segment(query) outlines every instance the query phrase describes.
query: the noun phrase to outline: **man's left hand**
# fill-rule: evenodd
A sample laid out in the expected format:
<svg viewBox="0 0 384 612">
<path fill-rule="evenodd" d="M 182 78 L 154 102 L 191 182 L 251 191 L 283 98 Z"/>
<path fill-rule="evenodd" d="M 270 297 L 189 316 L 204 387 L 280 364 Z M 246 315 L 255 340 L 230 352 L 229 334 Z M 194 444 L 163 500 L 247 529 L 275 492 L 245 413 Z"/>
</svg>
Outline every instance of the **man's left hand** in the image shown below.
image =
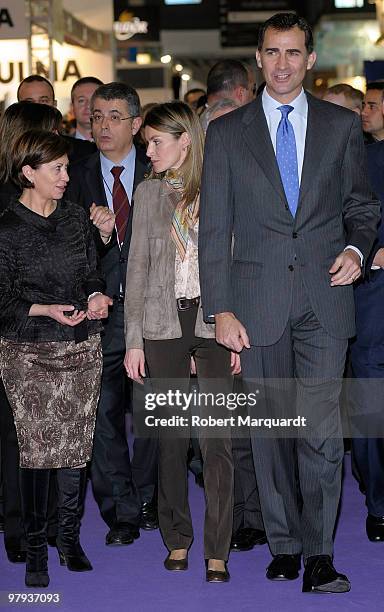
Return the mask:
<svg viewBox="0 0 384 612">
<path fill-rule="evenodd" d="M 329 272 L 332 276 L 331 281 L 331 286 L 340 286 L 349 285 L 356 281 L 361 275 L 361 264 L 359 255 L 354 251 L 350 249 L 347 249 L 337 256 Z"/>
</svg>

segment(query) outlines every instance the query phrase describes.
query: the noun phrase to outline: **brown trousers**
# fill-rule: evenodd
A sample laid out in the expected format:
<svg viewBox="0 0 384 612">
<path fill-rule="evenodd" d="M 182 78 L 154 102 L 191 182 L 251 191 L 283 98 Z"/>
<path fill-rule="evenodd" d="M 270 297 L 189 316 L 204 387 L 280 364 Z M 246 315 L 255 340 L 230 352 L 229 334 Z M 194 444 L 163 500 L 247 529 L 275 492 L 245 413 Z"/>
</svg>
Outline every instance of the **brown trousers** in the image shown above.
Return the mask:
<svg viewBox="0 0 384 612">
<path fill-rule="evenodd" d="M 182 329 L 182 338 L 167 340 L 145 340 L 145 354 L 150 377 L 155 380 L 155 389 L 164 392 L 173 387 L 177 378 L 177 387 L 181 392 L 188 393 L 190 373 L 190 354 L 195 358 L 200 393 L 217 392 L 230 392 L 232 388 L 232 378 L 230 372 L 230 353 L 212 339 L 197 338 L 194 334 L 197 306 L 178 313 Z M 199 439 L 203 460 L 203 472 L 205 488 L 206 508 L 204 530 L 204 555 L 206 559 L 218 559 L 227 560 L 231 541 L 233 514 L 233 463 L 230 433 L 229 428 L 223 430 L 224 437 L 209 437 L 209 430 L 200 431 Z M 170 550 L 190 547 L 193 539 L 193 531 L 188 498 L 187 473 L 187 457 L 189 445 L 189 429 L 187 426 L 180 436 L 180 430 L 172 436 L 164 433 L 159 427 L 159 470 L 158 505 L 160 529 L 166 546 Z M 199 416 L 207 416 L 208 412 L 201 408 Z M 187 414 L 179 409 L 174 412 L 183 416 Z M 231 415 L 224 409 L 226 417 Z"/>
</svg>

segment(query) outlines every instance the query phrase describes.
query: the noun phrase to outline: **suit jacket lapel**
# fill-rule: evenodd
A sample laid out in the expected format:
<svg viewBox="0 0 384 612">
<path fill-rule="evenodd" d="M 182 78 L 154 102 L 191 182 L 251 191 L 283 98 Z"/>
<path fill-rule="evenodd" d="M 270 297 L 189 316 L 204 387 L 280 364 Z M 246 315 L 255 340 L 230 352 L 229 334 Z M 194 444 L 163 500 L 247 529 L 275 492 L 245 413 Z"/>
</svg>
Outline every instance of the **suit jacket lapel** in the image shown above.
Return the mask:
<svg viewBox="0 0 384 612">
<path fill-rule="evenodd" d="M 123 244 L 121 251 L 122 258 L 128 257 L 128 254 L 132 232 L 132 221 L 134 201 L 134 193 L 136 188 L 138 184 L 144 180 L 146 172 L 148 171 L 148 159 L 144 153 L 138 148 L 136 148 L 136 155 L 134 176 L 133 189 L 132 196 L 130 204 L 130 213 Z"/>
<path fill-rule="evenodd" d="M 143 181 L 149 168 L 149 158 L 147 158 L 145 154 L 141 149 L 137 147 L 136 150 L 136 157 L 134 177 L 133 194 L 138 184 Z"/>
<path fill-rule="evenodd" d="M 268 179 L 277 192 L 285 205 L 286 199 L 275 154 L 262 105 L 262 97 L 258 96 L 254 103 L 249 105 L 243 117 L 243 136 L 249 148 Z"/>
<path fill-rule="evenodd" d="M 318 171 L 321 166 L 322 159 L 327 148 L 328 138 L 330 127 L 330 119 L 327 112 L 324 112 L 324 107 L 317 104 L 317 99 L 307 93 L 308 105 L 308 111 L 306 137 L 302 172 L 301 179 L 298 211 L 305 193 L 313 186 L 313 177 Z"/>
<path fill-rule="evenodd" d="M 108 206 L 103 180 L 99 152 L 97 152 L 90 157 L 87 161 L 86 166 L 86 170 L 85 179 L 87 183 L 89 190 L 96 205 Z"/>
</svg>

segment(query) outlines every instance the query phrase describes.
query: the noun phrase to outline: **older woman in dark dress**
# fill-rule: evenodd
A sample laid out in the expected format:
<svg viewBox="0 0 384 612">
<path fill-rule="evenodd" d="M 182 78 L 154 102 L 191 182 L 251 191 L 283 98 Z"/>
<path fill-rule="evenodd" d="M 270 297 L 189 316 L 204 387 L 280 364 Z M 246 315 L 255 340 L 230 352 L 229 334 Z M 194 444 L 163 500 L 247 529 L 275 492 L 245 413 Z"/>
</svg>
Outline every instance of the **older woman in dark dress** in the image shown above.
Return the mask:
<svg viewBox="0 0 384 612">
<path fill-rule="evenodd" d="M 57 542 L 61 563 L 76 571 L 85 571 L 92 568 L 79 542 L 80 518 L 86 481 L 85 466 L 91 455 L 102 363 L 100 340 L 100 319 L 106 317 L 111 299 L 103 295 L 104 283 L 96 268 L 96 256 L 91 224 L 84 209 L 62 198 L 67 184 L 68 145 L 61 137 L 48 132 L 32 130 L 21 136 L 15 147 L 12 178 L 22 191 L 21 196 L 10 201 L 0 218 L 0 372 L 14 416 L 20 452 L 20 474 L 23 514 L 27 543 L 26 586 L 48 587 L 46 522 L 49 474 L 51 469 L 57 469 L 59 528 Z M 105 236 L 113 230 L 114 217 L 111 212 L 111 219 L 105 223 Z"/>
</svg>

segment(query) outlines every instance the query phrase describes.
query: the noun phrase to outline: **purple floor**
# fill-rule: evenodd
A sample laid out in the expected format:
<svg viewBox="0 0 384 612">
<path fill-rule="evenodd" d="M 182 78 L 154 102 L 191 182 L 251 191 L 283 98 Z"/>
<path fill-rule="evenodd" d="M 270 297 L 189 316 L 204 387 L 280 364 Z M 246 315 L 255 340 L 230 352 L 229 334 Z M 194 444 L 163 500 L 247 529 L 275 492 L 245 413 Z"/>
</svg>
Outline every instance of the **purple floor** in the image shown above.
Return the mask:
<svg viewBox="0 0 384 612">
<path fill-rule="evenodd" d="M 82 532 L 82 543 L 94 566 L 94 571 L 81 574 L 72 573 L 60 567 L 54 550 L 50 549 L 49 567 L 51 580 L 48 593 L 61 593 L 62 601 L 59 611 L 126 612 L 178 611 L 187 612 L 236 610 L 268 612 L 283 611 L 323 612 L 327 611 L 384 610 L 384 585 L 383 574 L 384 544 L 369 543 L 364 532 L 365 510 L 363 498 L 350 474 L 349 459 L 347 455 L 341 515 L 336 538 L 335 564 L 338 569 L 348 574 L 352 584 L 351 593 L 335 595 L 314 595 L 301 593 L 301 581 L 272 583 L 265 579 L 265 569 L 271 557 L 266 546 L 256 548 L 252 551 L 232 554 L 229 564 L 232 579 L 229 584 L 205 584 L 202 547 L 203 493 L 190 478 L 190 498 L 196 536 L 189 558 L 189 572 L 168 573 L 162 565 L 166 552 L 158 532 L 142 533 L 140 539 L 130 546 L 109 548 L 104 545 L 106 528 L 99 516 L 97 508 L 89 490 Z M 9 564 L 0 546 L 0 591 L 26 592 L 24 585 L 24 566 Z M 52 605 L 38 606 L 32 605 L 34 609 L 55 609 Z"/>
</svg>

